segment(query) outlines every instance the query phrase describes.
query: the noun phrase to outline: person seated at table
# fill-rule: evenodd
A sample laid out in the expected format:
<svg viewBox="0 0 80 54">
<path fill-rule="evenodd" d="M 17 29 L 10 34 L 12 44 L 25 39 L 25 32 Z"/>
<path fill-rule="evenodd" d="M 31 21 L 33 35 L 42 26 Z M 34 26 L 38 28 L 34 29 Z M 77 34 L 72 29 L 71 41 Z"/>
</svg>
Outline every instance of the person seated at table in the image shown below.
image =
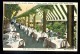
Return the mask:
<svg viewBox="0 0 80 54">
<path fill-rule="evenodd" d="M 53 32 L 54 31 L 50 30 L 50 37 L 53 37 Z"/>
<path fill-rule="evenodd" d="M 48 36 L 51 37 L 53 37 L 53 33 L 54 34 L 52 30 L 49 30 L 48 32 Z"/>
<path fill-rule="evenodd" d="M 13 20 L 12 22 L 11 20 L 11 24 L 14 24 Z"/>
<path fill-rule="evenodd" d="M 17 26 L 19 26 L 19 23 L 16 23 Z"/>
<path fill-rule="evenodd" d="M 59 32 L 58 31 L 57 35 L 60 40 L 61 33 Z"/>
</svg>

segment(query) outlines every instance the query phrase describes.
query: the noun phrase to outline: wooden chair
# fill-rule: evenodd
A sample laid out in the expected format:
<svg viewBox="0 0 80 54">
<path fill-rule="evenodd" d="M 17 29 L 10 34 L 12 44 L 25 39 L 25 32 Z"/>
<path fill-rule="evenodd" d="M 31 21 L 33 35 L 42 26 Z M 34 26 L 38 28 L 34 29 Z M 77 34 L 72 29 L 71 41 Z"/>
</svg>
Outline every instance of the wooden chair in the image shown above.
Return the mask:
<svg viewBox="0 0 80 54">
<path fill-rule="evenodd" d="M 61 43 L 60 48 L 66 48 L 67 44 L 67 40 L 63 40 Z"/>
<path fill-rule="evenodd" d="M 19 43 L 19 47 L 17 48 L 24 48 L 25 45 L 23 44 L 25 44 L 24 40 L 21 40 Z"/>
</svg>

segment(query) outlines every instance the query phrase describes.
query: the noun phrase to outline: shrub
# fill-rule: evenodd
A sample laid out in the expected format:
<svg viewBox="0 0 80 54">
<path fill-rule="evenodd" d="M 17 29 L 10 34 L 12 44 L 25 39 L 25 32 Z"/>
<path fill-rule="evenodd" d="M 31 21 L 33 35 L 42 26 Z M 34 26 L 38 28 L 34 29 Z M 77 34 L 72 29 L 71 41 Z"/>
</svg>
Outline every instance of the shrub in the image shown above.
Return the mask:
<svg viewBox="0 0 80 54">
<path fill-rule="evenodd" d="M 54 31 L 52 32 L 57 32 L 59 37 L 62 38 L 64 38 L 64 35 L 66 30 L 66 26 L 65 22 L 54 22 L 54 24 L 47 24 L 47 28 L 49 28 L 49 29 Z"/>
</svg>

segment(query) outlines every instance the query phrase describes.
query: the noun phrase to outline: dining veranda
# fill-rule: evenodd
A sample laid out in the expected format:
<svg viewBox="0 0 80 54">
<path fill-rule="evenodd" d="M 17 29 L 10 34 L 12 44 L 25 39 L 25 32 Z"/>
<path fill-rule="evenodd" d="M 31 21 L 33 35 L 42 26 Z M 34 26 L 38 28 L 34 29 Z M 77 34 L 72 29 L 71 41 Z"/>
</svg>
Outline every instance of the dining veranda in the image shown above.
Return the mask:
<svg viewBox="0 0 80 54">
<path fill-rule="evenodd" d="M 18 4 L 4 4 L 4 11 L 3 26 L 3 48 L 53 48 L 60 49 L 67 48 L 65 49 L 74 48 L 76 49 L 77 47 L 76 43 L 77 41 L 76 42 L 77 37 L 76 32 L 77 34 L 77 9 L 75 5 L 37 5 L 21 14 L 18 16 L 15 15 L 19 12 L 17 11 L 21 11 L 20 6 L 19 8 Z M 14 9 L 11 9 L 12 8 Z"/>
</svg>

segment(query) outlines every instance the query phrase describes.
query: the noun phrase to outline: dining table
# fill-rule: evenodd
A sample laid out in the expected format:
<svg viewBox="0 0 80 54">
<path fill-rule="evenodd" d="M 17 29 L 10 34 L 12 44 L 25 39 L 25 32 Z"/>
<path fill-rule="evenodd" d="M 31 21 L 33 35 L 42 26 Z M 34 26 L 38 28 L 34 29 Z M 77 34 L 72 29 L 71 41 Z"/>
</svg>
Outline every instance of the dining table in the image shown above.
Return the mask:
<svg viewBox="0 0 80 54">
<path fill-rule="evenodd" d="M 53 47 L 58 49 L 61 48 L 61 44 L 63 47 L 65 44 L 64 38 L 63 40 L 62 38 L 58 39 L 57 37 L 50 37 L 46 39 L 48 40 L 47 41 L 50 43 L 48 45 L 52 46 L 50 44 L 51 42 L 54 46 L 54 44 L 57 46 Z M 70 46 L 67 40 L 67 44 L 68 48 Z M 46 44 L 44 43 L 43 43 L 44 45 Z M 63 43 L 63 41 L 64 41 L 64 42 Z M 47 42 L 46 41 L 46 43 L 47 43 Z"/>
</svg>

